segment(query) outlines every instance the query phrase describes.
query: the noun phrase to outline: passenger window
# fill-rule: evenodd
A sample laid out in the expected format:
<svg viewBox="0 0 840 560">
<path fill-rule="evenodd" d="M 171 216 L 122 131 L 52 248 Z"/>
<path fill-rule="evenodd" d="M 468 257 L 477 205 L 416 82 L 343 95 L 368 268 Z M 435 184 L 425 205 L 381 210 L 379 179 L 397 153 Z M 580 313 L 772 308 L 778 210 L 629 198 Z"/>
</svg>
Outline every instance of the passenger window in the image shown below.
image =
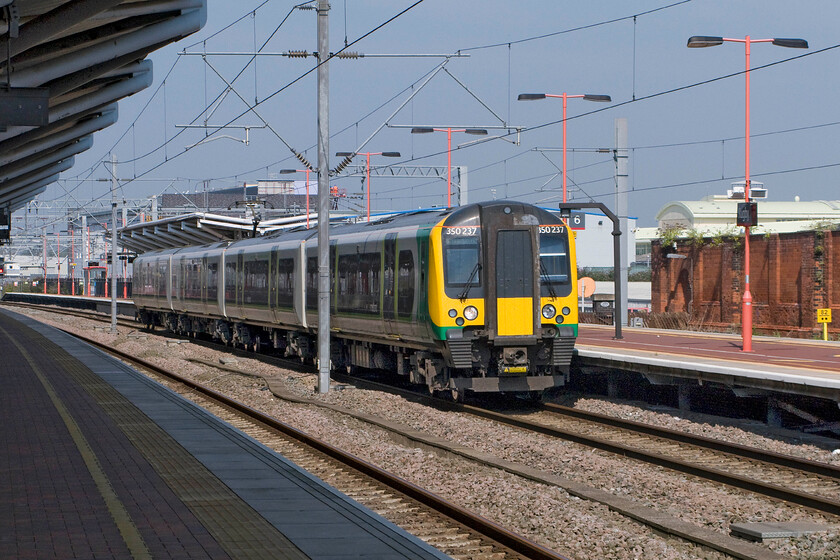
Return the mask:
<svg viewBox="0 0 840 560">
<path fill-rule="evenodd" d="M 268 302 L 268 264 L 267 255 L 259 255 L 258 260 L 244 261 L 244 287 L 243 291 L 244 299 L 244 303 L 256 306 L 267 306 Z"/>
<path fill-rule="evenodd" d="M 397 281 L 398 289 L 398 295 L 397 310 L 399 318 L 410 318 L 412 314 L 414 302 L 415 282 L 415 269 L 413 256 L 411 250 L 404 250 L 399 252 L 399 269 Z"/>
<path fill-rule="evenodd" d="M 290 258 L 279 259 L 278 264 L 277 299 L 277 306 L 290 309 L 293 307 L 294 295 L 294 260 Z"/>
</svg>

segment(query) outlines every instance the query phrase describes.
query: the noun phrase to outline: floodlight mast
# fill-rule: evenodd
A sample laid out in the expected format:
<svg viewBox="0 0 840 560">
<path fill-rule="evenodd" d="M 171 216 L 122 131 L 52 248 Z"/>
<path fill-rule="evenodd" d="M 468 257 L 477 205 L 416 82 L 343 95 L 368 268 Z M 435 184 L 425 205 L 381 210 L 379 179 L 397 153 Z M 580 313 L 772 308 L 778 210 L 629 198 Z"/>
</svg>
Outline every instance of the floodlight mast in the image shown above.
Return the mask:
<svg viewBox="0 0 840 560">
<path fill-rule="evenodd" d="M 473 135 L 487 135 L 488 131 L 483 128 L 461 128 L 443 127 L 439 128 L 425 127 L 415 127 L 411 129 L 411 134 L 421 134 L 437 132 L 447 132 L 447 139 L 448 143 L 447 152 L 447 207 L 451 207 L 451 167 L 451 144 L 452 132 L 461 132 Z"/>
<path fill-rule="evenodd" d="M 720 45 L 726 42 L 744 43 L 745 47 L 745 183 L 744 199 L 745 203 L 750 203 L 750 47 L 752 43 L 770 43 L 777 46 L 792 48 L 808 48 L 807 40 L 789 38 L 753 39 L 748 35 L 743 39 L 728 38 L 713 36 L 691 36 L 686 43 L 688 48 L 701 48 Z M 750 290 L 750 246 L 749 242 L 750 226 L 746 224 L 745 229 L 744 260 L 744 290 L 742 298 L 742 352 L 752 352 L 752 336 L 753 320 L 752 297 Z"/>
<path fill-rule="evenodd" d="M 566 124 L 567 100 L 571 98 L 580 98 L 587 101 L 600 102 L 611 102 L 611 98 L 609 95 L 597 94 L 586 94 L 570 95 L 565 92 L 561 94 L 533 93 L 527 93 L 519 94 L 518 100 L 522 101 L 539 100 L 551 97 L 562 99 L 562 180 L 562 188 L 563 202 L 567 202 L 567 170 L 566 147 Z"/>
<path fill-rule="evenodd" d="M 367 191 L 366 195 L 367 203 L 367 221 L 370 222 L 370 199 L 371 195 L 370 188 L 370 172 L 371 168 L 370 163 L 370 155 L 381 155 L 385 157 L 401 157 L 400 152 L 337 152 L 336 157 L 344 157 L 347 162 L 349 163 L 355 155 L 366 155 L 366 181 Z"/>
</svg>

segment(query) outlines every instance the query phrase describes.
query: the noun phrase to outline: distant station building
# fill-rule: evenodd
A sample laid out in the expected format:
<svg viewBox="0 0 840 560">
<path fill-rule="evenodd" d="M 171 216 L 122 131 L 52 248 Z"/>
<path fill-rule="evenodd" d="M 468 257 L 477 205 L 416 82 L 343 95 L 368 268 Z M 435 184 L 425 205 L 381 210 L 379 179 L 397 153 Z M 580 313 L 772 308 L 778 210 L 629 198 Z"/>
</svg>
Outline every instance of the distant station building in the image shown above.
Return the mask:
<svg viewBox="0 0 840 560">
<path fill-rule="evenodd" d="M 816 308 L 834 308 L 835 328 L 840 327 L 840 201 L 801 201 L 797 198 L 792 201 L 772 201 L 758 198 L 758 226 L 751 228 L 750 245 L 750 285 L 753 301 L 754 325 L 757 331 L 808 336 L 816 327 Z M 686 313 L 694 327 L 724 329 L 740 325 L 744 277 L 744 253 L 743 228 L 735 225 L 739 191 L 737 183 L 728 195 L 708 197 L 699 201 L 677 201 L 666 204 L 657 215 L 659 226 L 654 234 L 644 231 L 640 237 L 650 238 L 652 279 L 651 293 L 652 311 Z"/>
<path fill-rule="evenodd" d="M 306 181 L 276 180 L 261 180 L 254 183 L 244 183 L 240 186 L 189 193 L 166 193 L 160 196 L 158 210 L 162 216 L 170 216 L 191 212 L 210 212 L 223 215 L 241 215 L 244 203 L 259 201 L 264 203 L 267 213 L 276 216 L 298 215 L 306 212 L 308 195 L 310 211 L 317 211 L 317 199 L 318 193 L 317 180 L 310 180 L 308 192 Z"/>
</svg>

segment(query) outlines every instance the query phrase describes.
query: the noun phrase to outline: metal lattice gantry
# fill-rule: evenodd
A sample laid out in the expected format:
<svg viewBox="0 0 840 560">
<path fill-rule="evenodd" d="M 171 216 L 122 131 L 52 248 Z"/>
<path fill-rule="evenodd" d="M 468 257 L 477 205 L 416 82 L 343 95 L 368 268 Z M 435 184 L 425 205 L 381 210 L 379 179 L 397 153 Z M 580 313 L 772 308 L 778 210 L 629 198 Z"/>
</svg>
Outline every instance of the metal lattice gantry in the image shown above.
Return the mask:
<svg viewBox="0 0 840 560">
<path fill-rule="evenodd" d="M 371 166 L 369 173 L 373 176 L 399 178 L 431 178 L 446 181 L 448 168 L 444 166 L 416 166 L 394 165 Z M 456 191 L 458 206 L 467 204 L 467 166 L 453 166 L 452 184 Z M 347 166 L 339 177 L 364 177 L 367 171 L 364 165 Z"/>
</svg>

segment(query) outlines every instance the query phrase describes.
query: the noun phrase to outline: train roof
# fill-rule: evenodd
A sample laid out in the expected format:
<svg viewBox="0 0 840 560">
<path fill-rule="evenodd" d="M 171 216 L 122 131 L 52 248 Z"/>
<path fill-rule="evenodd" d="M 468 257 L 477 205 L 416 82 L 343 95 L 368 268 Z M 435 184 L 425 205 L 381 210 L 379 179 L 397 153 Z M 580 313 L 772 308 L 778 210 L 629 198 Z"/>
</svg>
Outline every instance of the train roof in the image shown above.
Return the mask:
<svg viewBox="0 0 840 560">
<path fill-rule="evenodd" d="M 343 235 L 401 229 L 433 227 L 446 217 L 448 223 L 462 223 L 479 219 L 482 210 L 490 210 L 502 207 L 509 207 L 518 212 L 527 212 L 537 215 L 541 220 L 551 220 L 543 223 L 553 223 L 557 217 L 546 210 L 527 203 L 505 200 L 480 202 L 461 207 L 425 209 L 387 215 L 373 221 L 351 223 L 343 222 L 330 224 L 330 234 Z M 160 251 L 155 254 L 176 253 L 183 250 L 194 250 L 200 248 L 209 250 L 231 246 L 239 248 L 274 242 L 285 242 L 299 240 L 317 239 L 318 229 L 314 227 L 297 226 L 293 228 L 273 232 L 265 236 L 244 239 L 233 242 L 225 242 Z"/>
</svg>

